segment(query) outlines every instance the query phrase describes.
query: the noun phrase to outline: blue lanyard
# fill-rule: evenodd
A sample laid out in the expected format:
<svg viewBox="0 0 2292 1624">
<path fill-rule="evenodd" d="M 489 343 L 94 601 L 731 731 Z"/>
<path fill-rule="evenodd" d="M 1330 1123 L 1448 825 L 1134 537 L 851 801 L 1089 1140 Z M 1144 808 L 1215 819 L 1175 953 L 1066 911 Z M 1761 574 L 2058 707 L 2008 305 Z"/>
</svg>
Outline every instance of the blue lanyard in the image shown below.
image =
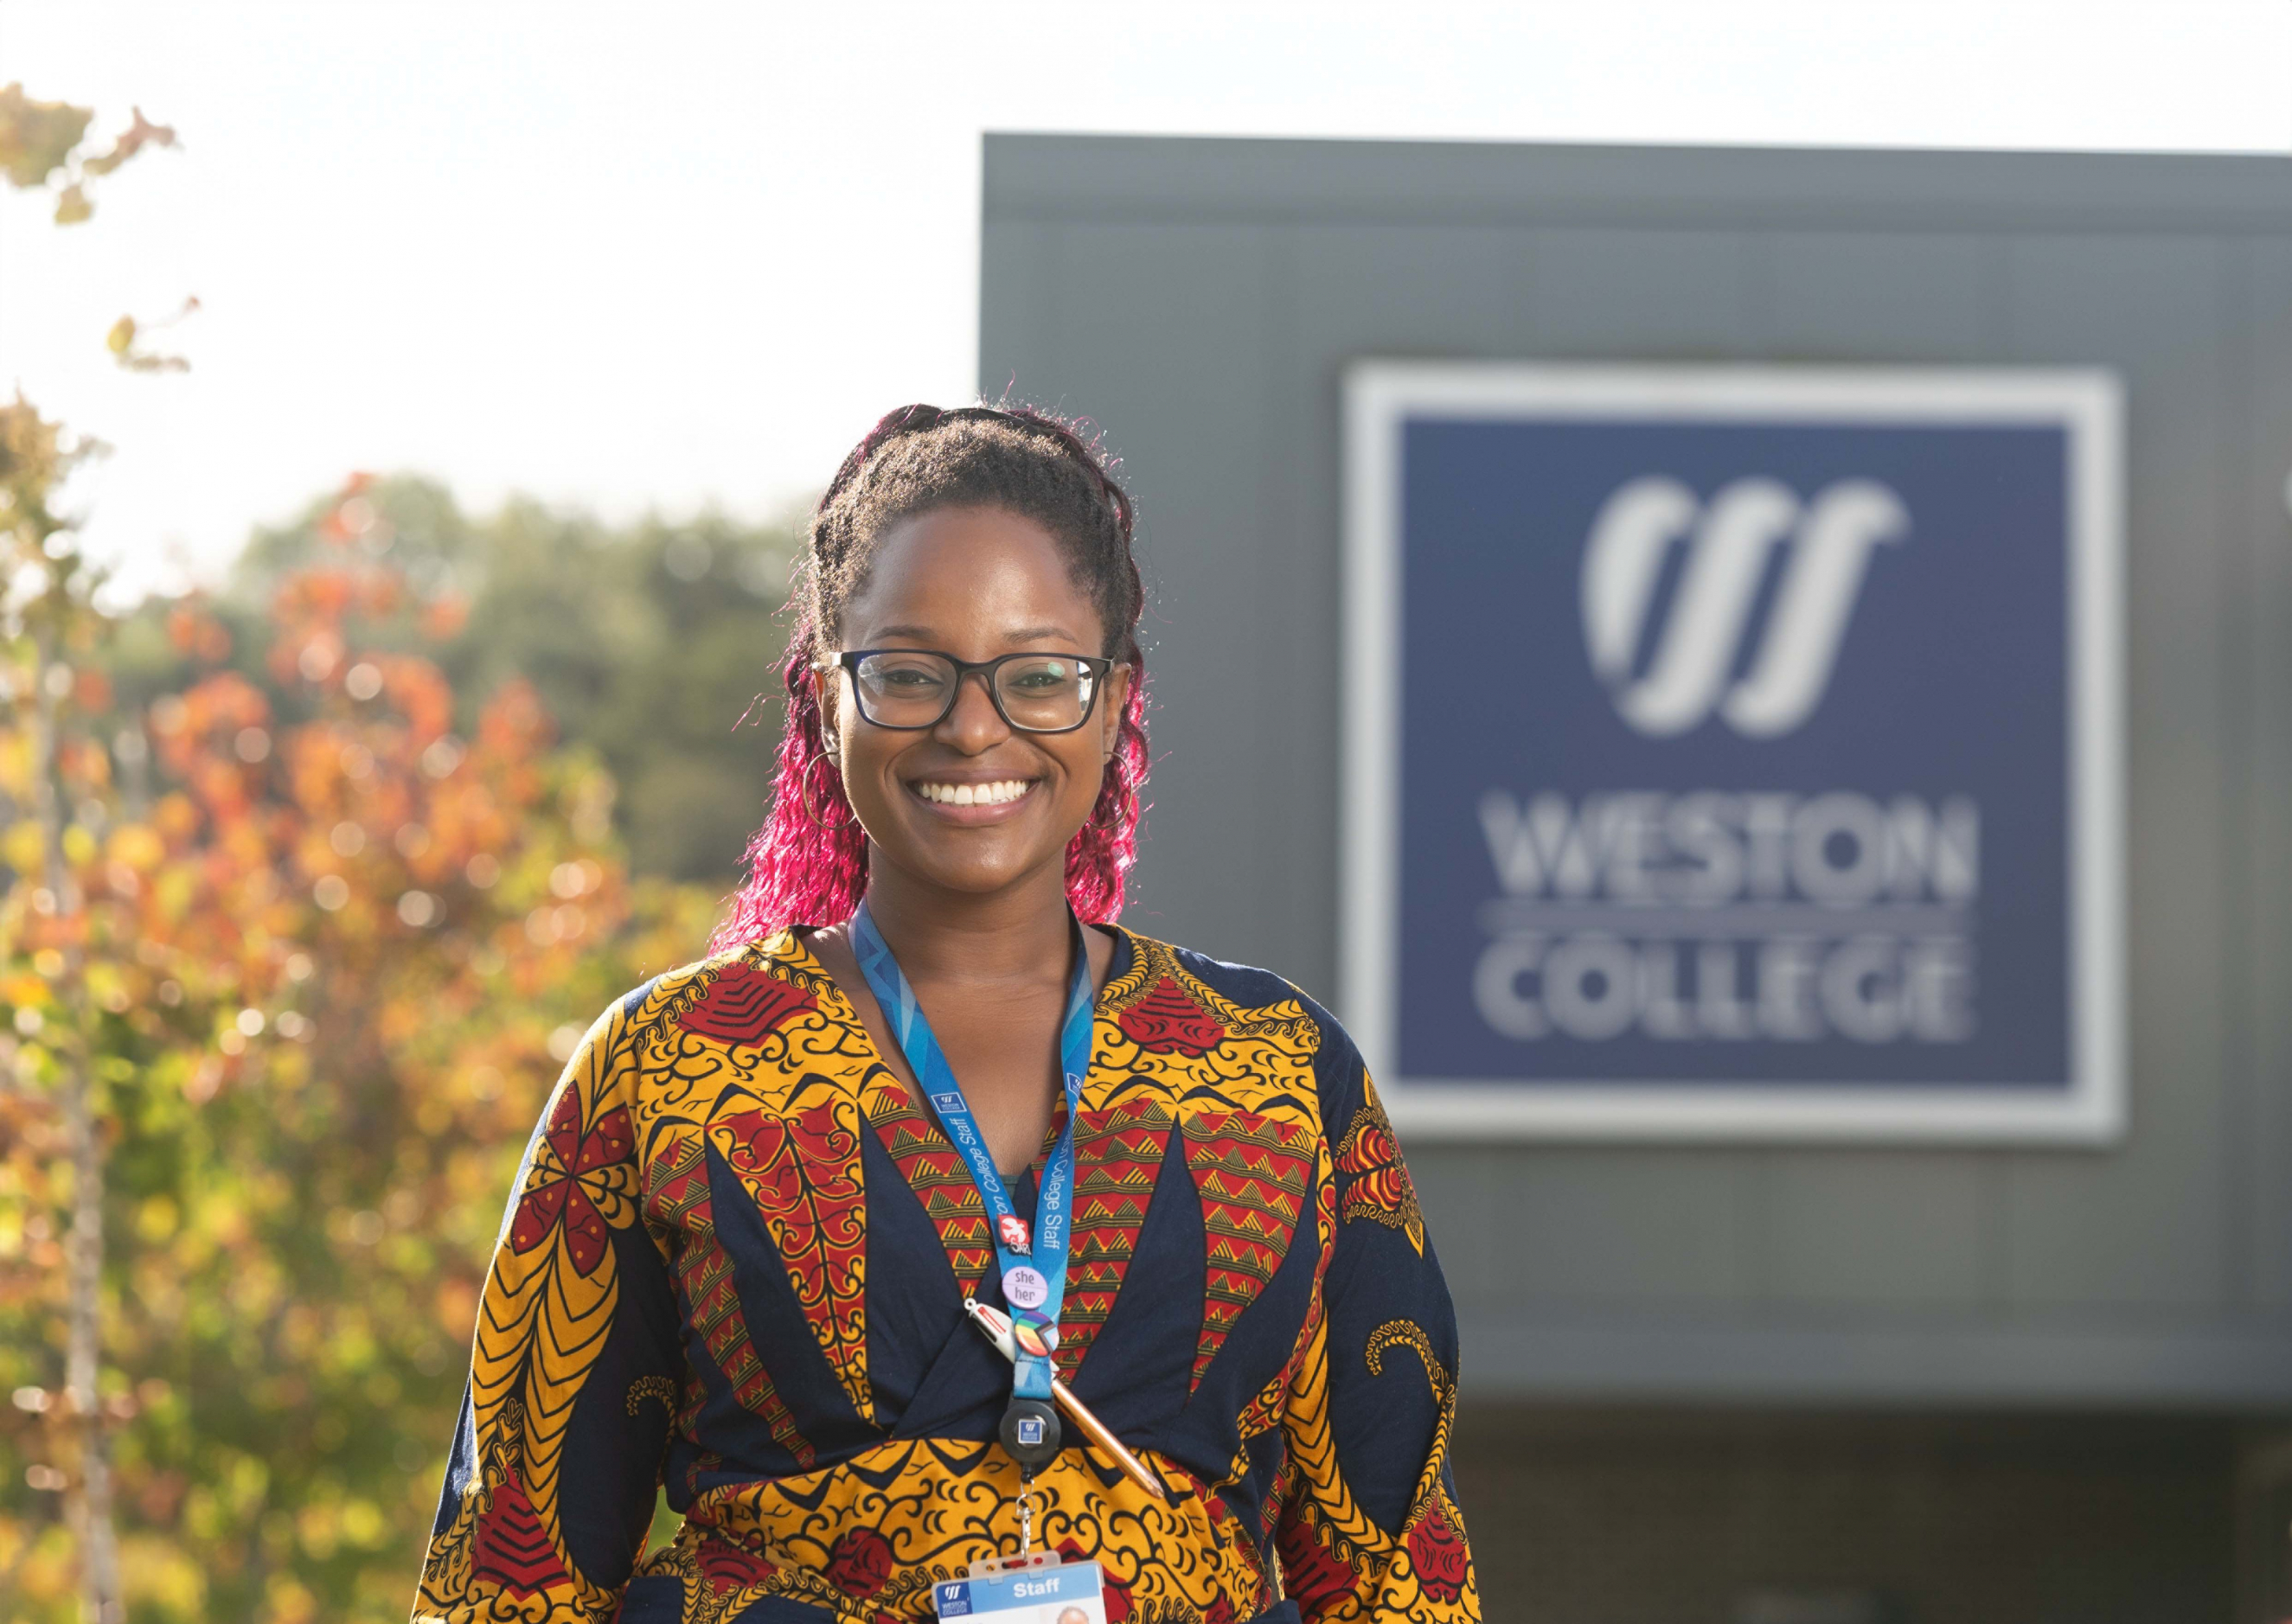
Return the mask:
<svg viewBox="0 0 2292 1624">
<path fill-rule="evenodd" d="M 1074 927 L 1076 968 L 1060 1040 L 1066 1112 L 1062 1130 L 1044 1172 L 1032 1234 L 1018 1214 L 949 1065 L 908 981 L 862 900 L 851 921 L 855 955 L 922 1088 L 971 1171 L 990 1217 L 1006 1301 L 1011 1305 L 1018 1356 L 1014 1363 L 1013 1396 L 1048 1402 L 1052 1395 L 1050 1363 L 1066 1282 L 1075 1162 L 1074 1130 L 1091 1050 L 1093 1009 L 1087 961 L 1077 922 Z"/>
</svg>

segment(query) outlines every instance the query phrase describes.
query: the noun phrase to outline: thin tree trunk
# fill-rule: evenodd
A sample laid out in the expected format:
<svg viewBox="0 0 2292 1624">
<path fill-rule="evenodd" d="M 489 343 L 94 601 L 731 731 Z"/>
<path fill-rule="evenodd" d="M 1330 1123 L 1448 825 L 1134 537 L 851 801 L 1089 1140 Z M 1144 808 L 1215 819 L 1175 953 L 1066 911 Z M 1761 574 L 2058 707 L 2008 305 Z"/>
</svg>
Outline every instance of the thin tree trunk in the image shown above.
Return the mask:
<svg viewBox="0 0 2292 1624">
<path fill-rule="evenodd" d="M 100 1289 L 104 1242 L 102 1228 L 103 1169 L 83 1057 L 73 1057 L 64 1081 L 66 1121 L 74 1168 L 76 1202 L 68 1243 L 69 1287 L 66 1397 L 79 1434 L 79 1473 L 76 1510 L 83 1558 L 83 1615 L 89 1624 L 117 1624 L 125 1617 L 121 1597 L 107 1446 L 97 1382 L 100 1347 Z"/>
<path fill-rule="evenodd" d="M 80 945 L 68 937 L 63 948 L 66 962 L 57 989 L 65 1009 L 55 1051 L 61 1067 L 61 1099 L 73 1170 L 74 1210 L 67 1242 L 68 1298 L 66 1403 L 78 1437 L 78 1473 L 69 1511 L 82 1555 L 82 1599 L 84 1624 L 122 1624 L 125 1615 L 121 1594 L 107 1448 L 98 1384 L 101 1347 L 101 1285 L 104 1248 L 103 1218 L 104 1169 L 88 1073 Z M 46 885 L 54 915 L 64 919 L 81 905 L 63 851 L 63 816 L 55 770 L 63 668 L 52 663 L 52 638 L 40 637 L 39 698 L 35 741 L 36 794 L 46 860 Z"/>
</svg>

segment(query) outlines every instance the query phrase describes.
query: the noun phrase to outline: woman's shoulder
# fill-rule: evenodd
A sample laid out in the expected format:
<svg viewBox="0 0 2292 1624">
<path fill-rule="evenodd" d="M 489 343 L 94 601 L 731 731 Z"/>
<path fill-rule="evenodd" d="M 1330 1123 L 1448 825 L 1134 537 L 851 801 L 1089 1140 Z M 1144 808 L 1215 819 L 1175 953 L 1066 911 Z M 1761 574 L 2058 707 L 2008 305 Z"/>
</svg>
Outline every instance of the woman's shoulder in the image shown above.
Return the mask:
<svg viewBox="0 0 2292 1624">
<path fill-rule="evenodd" d="M 792 933 L 784 930 L 766 939 L 730 946 L 658 975 L 618 996 L 600 1016 L 593 1030 L 621 1047 L 670 1025 L 719 1041 L 755 1041 L 799 1009 L 815 1008 L 827 977 Z"/>
<path fill-rule="evenodd" d="M 1124 928 L 1120 933 L 1129 947 L 1127 962 L 1118 954 L 1102 1003 L 1119 1017 L 1132 1010 L 1169 1003 L 1172 993 L 1197 1006 L 1207 1017 L 1237 1033 L 1262 1033 L 1285 1029 L 1309 1041 L 1319 1058 L 1351 1061 L 1357 1057 L 1352 1041 L 1335 1015 L 1295 983 L 1276 972 L 1153 938 Z"/>
</svg>

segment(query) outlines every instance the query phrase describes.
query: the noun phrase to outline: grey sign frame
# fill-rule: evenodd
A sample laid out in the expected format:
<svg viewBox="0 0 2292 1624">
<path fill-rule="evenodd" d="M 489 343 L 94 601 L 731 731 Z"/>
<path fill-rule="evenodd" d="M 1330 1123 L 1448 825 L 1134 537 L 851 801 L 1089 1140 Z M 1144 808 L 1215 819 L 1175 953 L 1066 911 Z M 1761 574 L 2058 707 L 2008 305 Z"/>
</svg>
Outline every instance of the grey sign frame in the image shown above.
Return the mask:
<svg viewBox="0 0 2292 1624">
<path fill-rule="evenodd" d="M 1344 382 L 1344 743 L 1340 981 L 1342 1005 L 1396 1123 L 1424 1134 L 1562 1138 L 1907 1141 L 2094 1145 L 2118 1138 L 2126 1122 L 2122 387 L 2106 369 L 1435 362 L 1366 359 L 1348 366 Z M 2067 621 L 2068 911 L 2070 1079 L 2067 1089 L 1813 1082 L 1782 1087 L 1755 1077 L 1682 1085 L 1666 1080 L 1537 1081 L 1411 1076 L 1399 1067 L 1394 1037 L 1400 975 L 1398 720 L 1401 671 L 1401 423 L 1426 410 L 1451 419 L 1653 418 L 1682 414 L 1731 422 L 1926 422 L 2060 425 L 2067 431 L 2069 503 L 2064 580 Z"/>
</svg>

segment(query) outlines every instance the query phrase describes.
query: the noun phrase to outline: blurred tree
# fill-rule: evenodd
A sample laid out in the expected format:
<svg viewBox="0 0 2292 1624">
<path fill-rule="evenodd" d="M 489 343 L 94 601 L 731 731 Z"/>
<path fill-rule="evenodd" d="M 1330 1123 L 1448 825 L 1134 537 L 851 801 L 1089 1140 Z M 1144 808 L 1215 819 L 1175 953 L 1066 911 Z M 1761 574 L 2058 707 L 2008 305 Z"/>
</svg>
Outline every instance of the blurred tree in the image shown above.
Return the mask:
<svg viewBox="0 0 2292 1624">
<path fill-rule="evenodd" d="M 637 873 L 726 884 L 737 872 L 747 839 L 762 818 L 776 741 L 765 721 L 778 708 L 755 700 L 775 692 L 786 629 L 779 615 L 802 531 L 795 523 L 747 527 L 714 515 L 676 525 L 653 519 L 619 528 L 516 499 L 486 519 L 470 519 L 434 482 L 403 477 L 360 480 L 348 500 L 319 502 L 291 525 L 258 532 L 211 607 L 238 647 L 254 648 L 280 580 L 347 545 L 361 559 L 390 561 L 419 592 L 384 614 L 354 613 L 345 632 L 377 647 L 423 649 L 453 681 L 464 726 L 489 694 L 512 679 L 530 682 L 569 742 L 595 750 L 623 789 L 615 818 Z M 167 606 L 152 606 L 124 640 L 114 671 L 128 692 L 155 692 L 182 677 L 183 655 L 161 635 Z M 248 656 L 237 663 L 290 711 L 303 702 Z"/>
<path fill-rule="evenodd" d="M 647 703 L 690 703 L 672 655 L 711 647 L 728 672 L 751 649 L 770 670 L 769 589 L 731 625 L 714 551 L 766 552 L 725 526 L 581 542 L 581 527 L 519 510 L 472 533 L 432 488 L 355 480 L 293 532 L 262 540 L 228 594 L 108 615 L 56 491 L 90 446 L 20 400 L 0 409 L 0 1613 L 28 1623 L 401 1619 L 440 1476 L 485 1261 L 526 1132 L 585 1018 L 613 994 L 699 950 L 714 910 L 710 889 L 629 877 L 613 828 L 614 783 L 599 749 L 556 744 L 543 695 L 512 666 L 521 647 L 561 694 L 601 693 L 640 726 Z M 0 94 L 0 169 L 20 186 L 105 173 L 102 160 L 73 160 L 86 117 Z M 613 649 L 658 650 L 652 687 L 624 687 Z M 577 582 L 537 611 L 504 607 L 554 573 Z M 148 357 L 133 331 L 114 355 Z"/>
<path fill-rule="evenodd" d="M 92 922 L 74 870 L 93 850 L 93 836 L 65 795 L 77 787 L 100 808 L 109 758 L 62 727 L 69 703 L 101 706 L 106 696 L 98 665 L 108 623 L 93 608 L 99 576 L 79 552 L 72 526 L 58 513 L 53 496 L 75 464 L 99 448 L 43 417 L 19 392 L 0 422 L 0 669 L 15 736 L 0 746 L 0 770 L 28 818 L 13 840 L 30 883 L 12 888 L 1 945 L 40 990 L 39 1002 L 16 1005 L 17 1030 L 36 1038 L 16 1082 L 41 1087 L 44 1097 L 0 1145 L 11 1178 L 70 1204 L 62 1250 L 41 1278 L 62 1310 L 62 1414 L 70 1473 L 42 1461 L 27 1469 L 25 1486 L 37 1493 L 62 1490 L 77 1547 L 81 1612 L 93 1624 L 115 1624 L 125 1617 L 109 1454 L 100 1391 L 107 1215 L 101 1057 L 93 1041 L 102 977 L 88 962 Z M 19 83 L 0 89 L 0 173 L 14 189 L 54 189 L 56 223 L 74 226 L 92 216 L 85 181 L 114 172 L 148 145 L 173 146 L 174 134 L 135 112 L 132 126 L 103 154 L 83 151 L 92 109 L 28 99 Z M 134 320 L 122 316 L 107 339 L 116 360 L 135 371 L 180 370 L 183 363 L 139 348 Z M 44 1389 L 27 1387 L 17 1408 L 43 1413 L 52 1405 Z"/>
<path fill-rule="evenodd" d="M 83 1062 L 110 1136 L 101 1409 L 117 1444 L 125 1591 L 140 1617 L 301 1620 L 399 1616 L 437 1489 L 483 1268 L 521 1142 L 583 1014 L 698 949 L 714 909 L 707 889 L 627 879 L 611 835 L 612 781 L 591 751 L 557 748 L 532 687 L 505 679 L 461 731 L 454 691 L 434 662 L 356 640 L 353 623 L 434 616 L 440 602 L 343 542 L 331 560 L 279 576 L 257 663 L 288 708 L 234 667 L 233 635 L 199 604 L 177 605 L 167 634 L 194 679 L 138 704 L 96 679 L 73 685 L 84 736 L 56 770 L 70 815 L 60 888 L 34 823 L 15 824 L 6 851 L 24 876 L 0 905 L 7 1152 L 0 1170 L 0 1386 L 14 1390 L 15 1445 L 32 1478 L 0 1490 L 0 1571 L 12 1573 L 11 1618 L 67 1618 L 70 1540 L 40 1528 L 39 1501 L 69 1475 L 69 1404 L 52 1389 L 61 1219 L 72 1193 L 52 1102 L 60 1065 Z M 38 795 L 22 728 L 0 731 L 0 794 L 28 808 Z M 357 532 L 366 499 L 356 486 L 337 503 L 336 528 Z M 61 961 L 65 945 L 79 950 L 81 1009 Z M 37 692 L 35 669 L 19 664 L 12 688 Z"/>
</svg>

